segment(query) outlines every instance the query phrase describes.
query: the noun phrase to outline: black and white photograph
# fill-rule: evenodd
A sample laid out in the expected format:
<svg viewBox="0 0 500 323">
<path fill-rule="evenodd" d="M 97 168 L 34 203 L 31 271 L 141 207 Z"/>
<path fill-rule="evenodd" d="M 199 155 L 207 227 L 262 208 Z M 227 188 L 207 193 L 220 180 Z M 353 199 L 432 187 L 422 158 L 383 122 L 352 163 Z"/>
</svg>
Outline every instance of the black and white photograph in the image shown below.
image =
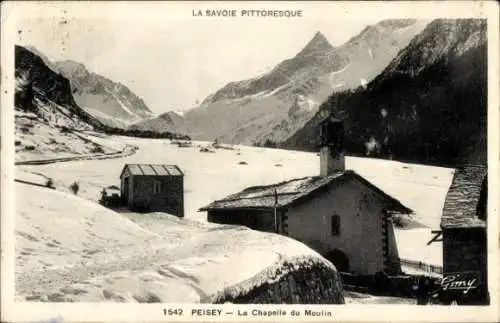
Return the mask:
<svg viewBox="0 0 500 323">
<path fill-rule="evenodd" d="M 465 2 L 418 15 L 425 5 L 370 3 L 310 2 L 106 2 L 4 2 L 2 6 L 2 267 L 2 298 L 10 296 L 12 303 L 39 306 L 74 304 L 158 304 L 156 318 L 173 321 L 184 320 L 334 320 L 347 304 L 362 313 L 364 305 L 410 306 L 423 311 L 431 306 L 447 313 L 474 306 L 492 316 L 498 303 L 498 119 L 498 81 L 491 87 L 492 67 L 497 75 L 498 40 L 488 35 L 498 32 L 498 7 L 491 2 Z M 50 322 L 67 322 L 56 312 Z M 186 309 L 178 304 L 199 304 Z"/>
</svg>

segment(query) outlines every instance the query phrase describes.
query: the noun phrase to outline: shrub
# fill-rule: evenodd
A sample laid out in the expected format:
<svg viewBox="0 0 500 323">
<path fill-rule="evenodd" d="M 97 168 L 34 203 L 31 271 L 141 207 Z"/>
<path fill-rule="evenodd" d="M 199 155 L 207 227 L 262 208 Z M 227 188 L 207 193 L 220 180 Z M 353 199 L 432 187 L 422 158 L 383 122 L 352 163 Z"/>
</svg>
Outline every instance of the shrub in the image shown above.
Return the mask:
<svg viewBox="0 0 500 323">
<path fill-rule="evenodd" d="M 92 148 L 91 151 L 93 153 L 103 153 L 105 152 L 101 146 L 96 146 Z"/>
<path fill-rule="evenodd" d="M 22 142 L 19 140 L 15 140 L 15 146 L 20 146 Z"/>
<path fill-rule="evenodd" d="M 79 186 L 78 182 L 74 182 L 70 187 L 70 189 L 76 196 L 79 190 Z"/>
<path fill-rule="evenodd" d="M 272 140 L 268 138 L 268 140 L 267 138 L 263 144 L 264 147 L 271 148 L 276 148 L 277 146 L 276 142 L 275 142 Z"/>
<path fill-rule="evenodd" d="M 211 150 L 210 149 L 206 147 L 202 147 L 201 149 L 200 147 L 200 152 L 213 153 L 215 153 L 215 151 Z"/>
<path fill-rule="evenodd" d="M 63 133 L 70 133 L 71 131 L 71 129 L 65 126 L 63 126 L 60 128 L 60 132 Z"/>
<path fill-rule="evenodd" d="M 27 133 L 31 133 L 31 131 L 29 127 L 28 126 L 24 126 L 20 128 L 21 131 L 26 134 Z"/>
<path fill-rule="evenodd" d="M 25 148 L 25 150 L 30 151 L 32 151 L 36 149 L 37 148 L 33 145 L 26 145 Z"/>
<path fill-rule="evenodd" d="M 26 73 L 20 76 L 20 80 L 16 87 L 14 102 L 15 106 L 22 109 L 26 112 L 33 112 L 37 110 L 37 106 L 34 103 L 35 93 L 33 87 L 33 83 L 29 80 L 30 76 Z"/>
<path fill-rule="evenodd" d="M 49 178 L 46 183 L 46 187 L 50 188 L 55 189 L 53 181 L 51 178 Z"/>
<path fill-rule="evenodd" d="M 245 161 L 241 161 L 237 164 L 242 165 L 247 165 L 249 164 Z"/>
</svg>

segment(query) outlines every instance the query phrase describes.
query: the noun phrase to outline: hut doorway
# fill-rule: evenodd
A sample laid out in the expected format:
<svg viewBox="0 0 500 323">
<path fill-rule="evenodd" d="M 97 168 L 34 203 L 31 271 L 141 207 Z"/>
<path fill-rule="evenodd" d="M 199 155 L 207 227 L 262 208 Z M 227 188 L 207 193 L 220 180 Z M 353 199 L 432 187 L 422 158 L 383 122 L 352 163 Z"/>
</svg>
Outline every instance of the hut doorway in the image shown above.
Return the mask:
<svg viewBox="0 0 500 323">
<path fill-rule="evenodd" d="M 129 193 L 129 177 L 125 177 L 124 179 L 123 188 L 123 195 L 122 199 L 126 202 L 128 201 Z"/>
<path fill-rule="evenodd" d="M 328 252 L 324 255 L 324 257 L 335 265 L 336 269 L 340 272 L 349 272 L 349 259 L 345 253 L 340 250 L 336 249 L 335 249 Z"/>
</svg>

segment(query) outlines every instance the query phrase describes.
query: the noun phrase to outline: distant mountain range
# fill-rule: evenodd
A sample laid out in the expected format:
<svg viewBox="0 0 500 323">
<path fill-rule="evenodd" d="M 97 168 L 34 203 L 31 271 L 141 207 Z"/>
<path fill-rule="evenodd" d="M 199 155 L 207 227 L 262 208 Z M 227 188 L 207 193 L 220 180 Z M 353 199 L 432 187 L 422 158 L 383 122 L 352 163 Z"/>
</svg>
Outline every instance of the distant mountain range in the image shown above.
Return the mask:
<svg viewBox="0 0 500 323">
<path fill-rule="evenodd" d="M 84 65 L 72 61 L 52 62 L 35 49 L 16 46 L 16 107 L 29 110 L 31 104 L 46 112 L 52 109 L 72 120 L 76 115 L 77 120 L 109 133 L 156 137 L 170 137 L 174 134 L 187 134 L 194 139 L 253 145 L 266 145 L 294 149 L 316 151 L 318 142 L 318 123 L 329 114 L 344 120 L 346 132 L 345 143 L 348 154 L 378 157 L 433 164 L 486 163 L 487 83 L 487 50 L 486 21 L 478 19 L 439 19 L 431 22 L 416 20 L 384 20 L 367 28 L 341 46 L 334 48 L 320 31 L 292 58 L 285 60 L 263 75 L 242 81 L 232 82 L 205 98 L 198 107 L 185 111 L 171 111 L 155 116 L 140 98 L 123 85 L 88 71 Z"/>
<path fill-rule="evenodd" d="M 470 19 L 447 20 L 439 19 L 432 22 L 397 55 L 378 77 L 368 84 L 366 89 L 334 94 L 320 107 L 320 111 L 301 129 L 281 145 L 288 148 L 316 151 L 318 142 L 318 123 L 329 113 L 344 120 L 346 131 L 345 143 L 348 152 L 357 155 L 365 155 L 434 164 L 453 165 L 467 163 L 486 164 L 487 156 L 487 49 L 486 20 Z"/>
<path fill-rule="evenodd" d="M 176 112 L 168 112 L 157 118 L 139 122 L 132 127 L 138 129 L 151 130 L 163 127 L 172 131 L 184 131 L 195 139 L 208 140 L 218 139 L 230 143 L 255 144 L 270 140 L 279 142 L 284 141 L 301 128 L 315 115 L 319 107 L 332 93 L 364 86 L 380 73 L 391 61 L 401 49 L 408 45 L 411 39 L 423 30 L 427 22 L 416 20 L 386 20 L 368 27 L 340 47 L 333 47 L 321 32 L 317 32 L 304 48 L 295 56 L 280 63 L 269 72 L 257 77 L 242 81 L 231 82 L 205 99 L 200 106 L 185 112 L 180 120 Z"/>
<path fill-rule="evenodd" d="M 142 99 L 135 94 L 126 86 L 118 82 L 114 82 L 102 76 L 95 73 L 90 73 L 83 64 L 68 60 L 54 63 L 55 70 L 70 80 L 73 95 L 78 105 L 104 123 L 112 125 L 126 125 L 154 116 Z"/>
<path fill-rule="evenodd" d="M 15 45 L 15 77 L 16 81 L 15 102 L 15 108 L 25 112 L 31 112 L 38 116 L 37 122 L 49 122 L 52 126 L 83 130 L 93 129 L 111 134 L 115 134 L 153 138 L 178 138 L 189 139 L 186 135 L 169 132 L 165 130 L 154 131 L 143 131 L 135 129 L 127 129 L 130 123 L 154 116 L 141 99 L 134 94 L 125 86 L 93 73 L 89 73 L 83 65 L 72 61 L 52 62 L 44 55 L 35 49 Z"/>
<path fill-rule="evenodd" d="M 66 119 L 66 125 L 75 125 L 82 122 L 94 127 L 101 127 L 102 123 L 96 118 L 80 108 L 73 97 L 69 80 L 54 71 L 45 64 L 45 58 L 41 57 L 29 50 L 21 46 L 15 46 L 15 74 L 16 84 L 15 99 L 14 103 L 16 108 L 53 118 Z"/>
<path fill-rule="evenodd" d="M 59 61 L 52 61 L 34 47 L 26 47 L 27 50 L 40 57 L 47 67 L 69 80 L 71 87 L 71 92 L 77 105 L 106 125 L 125 128 L 130 124 L 148 118 L 155 116 L 149 109 L 141 98 L 136 95 L 126 86 L 95 73 L 89 72 L 83 64 L 71 60 Z"/>
</svg>

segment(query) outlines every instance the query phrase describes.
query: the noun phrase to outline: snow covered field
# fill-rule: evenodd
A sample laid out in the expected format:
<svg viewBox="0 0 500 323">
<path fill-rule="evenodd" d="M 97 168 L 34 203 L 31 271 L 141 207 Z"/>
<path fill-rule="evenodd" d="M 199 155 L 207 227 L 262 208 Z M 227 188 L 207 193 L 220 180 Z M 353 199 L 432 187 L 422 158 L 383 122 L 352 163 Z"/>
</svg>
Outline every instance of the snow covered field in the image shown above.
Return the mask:
<svg viewBox="0 0 500 323">
<path fill-rule="evenodd" d="M 57 123 L 47 120 L 43 120 L 38 116 L 32 113 L 27 113 L 16 110 L 15 115 L 16 120 L 15 125 L 16 138 L 15 143 L 15 161 L 38 160 L 42 160 L 54 158 L 68 157 L 109 153 L 116 153 L 123 150 L 126 146 L 121 142 L 115 141 L 111 139 L 99 140 L 100 137 L 90 136 L 81 132 L 69 132 L 60 127 L 63 126 L 74 129 L 76 125 L 62 122 Z M 86 127 L 79 130 L 85 131 Z"/>
<path fill-rule="evenodd" d="M 317 261 L 324 261 L 322 257 L 300 243 L 284 237 L 257 232 L 238 227 L 222 226 L 206 223 L 206 214 L 197 211 L 201 206 L 252 185 L 263 185 L 298 177 L 319 175 L 319 157 L 313 153 L 240 146 L 233 149 L 216 149 L 214 153 L 202 153 L 199 148 L 208 144 L 194 141 L 192 147 L 179 147 L 168 140 L 121 137 L 99 138 L 118 146 L 127 144 L 140 147 L 134 155 L 119 159 L 79 161 L 33 166 L 16 166 L 17 177 L 32 178 L 38 176 L 34 172 L 53 179 L 57 191 L 16 183 L 16 269 L 17 293 L 21 296 L 37 299 L 74 301 L 97 300 L 191 302 L 206 301 L 208 296 L 223 286 L 238 282 L 254 275 L 266 265 L 275 264 L 284 258 L 311 257 Z M 416 220 L 426 227 L 395 230 L 400 257 L 434 264 L 441 265 L 441 243 L 426 244 L 432 237 L 430 230 L 439 228 L 439 218 L 446 193 L 454 172 L 449 169 L 370 159 L 347 157 L 346 168 L 354 170 L 414 210 Z M 119 214 L 95 204 L 103 187 L 120 184 L 119 175 L 125 163 L 148 163 L 177 164 L 185 174 L 185 220 L 162 214 Z M 70 194 L 68 187 L 76 181 L 81 185 L 77 196 Z M 242 263 L 241 269 L 228 271 L 228 264 Z M 260 259 L 250 263 L 244 259 Z"/>
<path fill-rule="evenodd" d="M 333 266 L 318 254 L 299 242 L 279 235 L 257 232 L 242 227 L 217 225 L 182 219 L 160 213 L 144 215 L 130 214 L 118 214 L 90 201 L 68 193 L 24 184 L 16 184 L 17 201 L 16 234 L 16 292 L 18 299 L 56 301 L 105 301 L 170 302 L 206 302 L 225 287 L 237 284 L 253 277 L 266 268 L 278 268 L 285 260 L 299 264 L 304 260 L 323 263 L 334 270 Z"/>
<path fill-rule="evenodd" d="M 193 147 L 179 148 L 168 140 L 158 139 L 144 139 L 124 137 L 111 137 L 111 141 L 141 147 L 137 153 L 126 158 L 90 161 L 82 161 L 40 166 L 27 166 L 19 167 L 19 171 L 36 171 L 54 179 L 56 187 L 65 189 L 75 181 L 80 183 L 80 196 L 97 201 L 102 188 L 111 185 L 119 185 L 119 175 L 125 163 L 159 163 L 179 165 L 185 174 L 185 209 L 186 217 L 197 221 L 206 221 L 205 213 L 196 212 L 199 208 L 215 200 L 253 185 L 265 185 L 289 179 L 319 174 L 319 156 L 313 153 L 240 146 L 235 146 L 235 150 L 218 149 L 215 153 L 201 153 L 198 146 L 203 146 L 207 143 L 194 143 Z M 440 216 L 445 197 L 453 175 L 452 169 L 395 162 L 375 159 L 346 157 L 346 168 L 354 170 L 367 179 L 415 211 L 414 219 L 427 227 L 408 230 L 400 230 L 396 232 L 400 256 L 404 258 L 426 262 L 437 265 L 442 264 L 441 243 L 437 241 L 429 246 L 425 245 L 432 237 L 431 230 L 439 229 Z M 240 165 L 239 161 L 246 161 L 248 165 Z"/>
</svg>

